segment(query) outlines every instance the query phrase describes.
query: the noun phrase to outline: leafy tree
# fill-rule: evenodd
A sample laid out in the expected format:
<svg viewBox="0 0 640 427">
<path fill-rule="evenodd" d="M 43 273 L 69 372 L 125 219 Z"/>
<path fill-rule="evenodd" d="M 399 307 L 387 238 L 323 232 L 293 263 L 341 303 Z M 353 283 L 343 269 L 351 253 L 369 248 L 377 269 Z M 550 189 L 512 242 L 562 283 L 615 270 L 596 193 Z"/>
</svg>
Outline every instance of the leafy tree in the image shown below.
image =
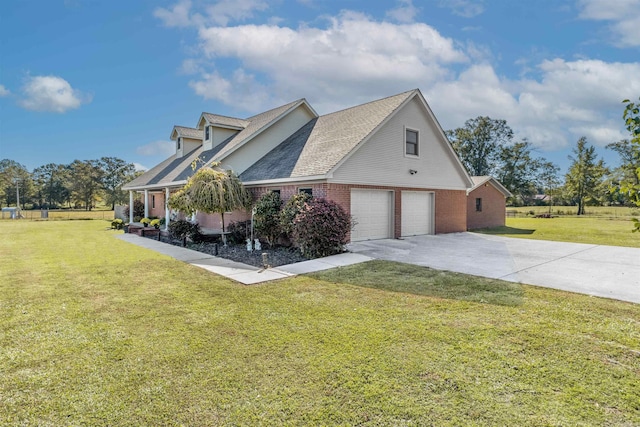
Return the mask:
<svg viewBox="0 0 640 427">
<path fill-rule="evenodd" d="M 574 156 L 568 156 L 572 162 L 565 179 L 565 187 L 567 192 L 572 198 L 578 206 L 578 215 L 583 215 L 585 212 L 584 208 L 586 203 L 595 200 L 597 201 L 602 193 L 603 176 L 608 172 L 602 159 L 598 160 L 595 151 L 595 147 L 588 145 L 586 137 L 581 137 L 573 150 Z"/>
<path fill-rule="evenodd" d="M 62 204 L 69 199 L 69 190 L 67 186 L 68 181 L 68 169 L 63 165 L 51 163 L 35 168 L 33 178 L 36 185 L 39 197 L 39 203 L 41 206 L 45 205 L 49 207 L 54 207 Z"/>
<path fill-rule="evenodd" d="M 170 197 L 168 203 L 171 208 L 180 210 L 187 213 L 192 213 L 199 211 L 210 214 L 217 213 L 221 214 L 223 232 L 225 231 L 224 218 L 224 212 L 250 208 L 251 202 L 251 197 L 240 180 L 233 172 L 215 169 L 220 165 L 215 163 L 209 167 L 202 167 L 188 180 L 184 187 Z"/>
<path fill-rule="evenodd" d="M 254 226 L 256 231 L 266 238 L 269 245 L 273 246 L 277 241 L 282 232 L 280 225 L 280 210 L 282 206 L 282 202 L 279 194 L 271 191 L 269 191 L 262 196 L 255 204 L 255 222 Z"/>
<path fill-rule="evenodd" d="M 496 165 L 499 159 L 500 153 L 502 147 L 510 144 L 513 137 L 513 131 L 507 124 L 505 120 L 494 120 L 488 117 L 480 116 L 474 119 L 467 120 L 464 127 L 451 130 L 446 132 L 454 148 L 463 164 L 471 174 L 476 176 L 491 175 L 496 175 Z"/>
<path fill-rule="evenodd" d="M 8 159 L 0 160 L 0 195 L 6 206 L 17 203 L 17 190 L 19 190 L 20 196 L 20 203 L 23 208 L 33 193 L 33 183 L 31 175 L 25 166 L 13 160 Z"/>
<path fill-rule="evenodd" d="M 554 200 L 554 198 L 559 196 L 560 179 L 558 175 L 560 168 L 552 162 L 543 161 L 539 167 L 538 176 L 538 184 L 541 192 L 548 195 L 549 199 L 548 203 L 549 207 L 549 213 L 551 213 Z"/>
<path fill-rule="evenodd" d="M 539 176 L 542 166 L 546 161 L 542 158 L 534 158 L 531 153 L 532 149 L 531 144 L 526 140 L 524 140 L 501 148 L 498 156 L 499 164 L 497 171 L 497 179 L 513 194 L 516 199 L 521 199 L 526 205 L 530 202 L 537 191 L 537 185 L 539 181 Z"/>
<path fill-rule="evenodd" d="M 97 162 L 103 172 L 102 187 L 105 193 L 106 203 L 111 205 L 112 211 L 117 203 L 127 203 L 128 199 L 128 194 L 121 190 L 122 186 L 133 179 L 135 172 L 135 167 L 134 165 L 116 157 L 103 157 Z"/>
<path fill-rule="evenodd" d="M 639 143 L 626 139 L 606 145 L 606 148 L 616 152 L 619 156 L 621 160 L 621 171 L 623 176 L 623 180 L 631 182 L 634 184 L 640 183 L 640 176 L 637 172 L 638 168 L 640 168 L 640 143 Z"/>
<path fill-rule="evenodd" d="M 85 210 L 91 210 L 98 198 L 102 189 L 102 183 L 104 172 L 101 168 L 98 160 L 92 160 L 84 161 L 76 160 L 68 166 L 72 198 L 76 203 L 84 206 Z"/>
</svg>

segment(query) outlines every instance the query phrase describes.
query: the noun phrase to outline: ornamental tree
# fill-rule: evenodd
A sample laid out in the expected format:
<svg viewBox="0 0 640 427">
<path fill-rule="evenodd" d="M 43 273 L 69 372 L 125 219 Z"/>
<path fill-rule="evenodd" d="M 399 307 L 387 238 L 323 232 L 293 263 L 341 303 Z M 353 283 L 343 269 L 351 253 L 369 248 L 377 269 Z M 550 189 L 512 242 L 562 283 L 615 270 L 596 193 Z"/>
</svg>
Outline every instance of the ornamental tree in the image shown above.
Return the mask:
<svg viewBox="0 0 640 427">
<path fill-rule="evenodd" d="M 240 180 L 232 171 L 216 169 L 220 163 L 213 163 L 212 165 L 203 167 L 190 177 L 184 187 L 169 198 L 168 203 L 169 207 L 191 214 L 198 211 L 210 214 L 219 213 L 222 219 L 222 230 L 225 231 L 224 220 L 224 213 L 240 209 L 248 209 L 251 205 L 251 197 Z"/>
</svg>

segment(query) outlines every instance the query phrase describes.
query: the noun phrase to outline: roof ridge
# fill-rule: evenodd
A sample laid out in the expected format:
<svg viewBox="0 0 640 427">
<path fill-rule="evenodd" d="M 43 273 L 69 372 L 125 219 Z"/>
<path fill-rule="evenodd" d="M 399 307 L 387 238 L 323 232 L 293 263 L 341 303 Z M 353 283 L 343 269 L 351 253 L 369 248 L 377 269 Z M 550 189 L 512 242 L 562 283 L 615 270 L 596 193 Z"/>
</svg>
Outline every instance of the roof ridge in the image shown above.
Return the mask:
<svg viewBox="0 0 640 427">
<path fill-rule="evenodd" d="M 206 112 L 202 112 L 202 115 L 206 114 L 208 115 L 231 119 L 238 120 L 246 121 L 248 119 L 244 119 L 237 117 L 230 116 L 214 113 Z"/>
<path fill-rule="evenodd" d="M 259 116 L 264 115 L 273 111 L 276 110 L 293 105 L 302 101 L 306 101 L 306 99 L 305 98 L 301 98 L 294 101 L 280 105 L 265 111 L 256 114 L 245 119 L 243 120 L 250 121 Z"/>
<path fill-rule="evenodd" d="M 329 113 L 321 115 L 320 117 L 330 116 L 335 114 L 342 113 L 349 110 L 366 106 L 374 103 L 378 103 L 387 100 L 391 98 L 398 97 L 402 95 L 407 95 L 414 92 L 419 89 L 413 89 L 408 91 L 403 92 L 393 95 L 378 99 L 373 100 L 360 104 L 349 107 Z"/>
</svg>

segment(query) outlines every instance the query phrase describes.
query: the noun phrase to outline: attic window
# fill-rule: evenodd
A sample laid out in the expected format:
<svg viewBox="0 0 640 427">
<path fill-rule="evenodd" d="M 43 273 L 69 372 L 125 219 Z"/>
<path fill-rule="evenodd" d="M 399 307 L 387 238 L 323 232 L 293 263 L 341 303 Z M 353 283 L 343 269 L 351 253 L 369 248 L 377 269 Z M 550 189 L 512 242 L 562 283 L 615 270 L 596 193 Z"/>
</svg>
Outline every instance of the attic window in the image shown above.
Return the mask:
<svg viewBox="0 0 640 427">
<path fill-rule="evenodd" d="M 409 156 L 419 156 L 419 134 L 417 130 L 405 129 L 405 154 Z"/>
<path fill-rule="evenodd" d="M 181 140 L 180 136 L 177 140 L 177 149 L 180 150 L 181 148 Z"/>
<path fill-rule="evenodd" d="M 211 127 L 207 126 L 205 128 L 205 139 L 207 142 L 210 138 L 210 128 Z"/>
</svg>

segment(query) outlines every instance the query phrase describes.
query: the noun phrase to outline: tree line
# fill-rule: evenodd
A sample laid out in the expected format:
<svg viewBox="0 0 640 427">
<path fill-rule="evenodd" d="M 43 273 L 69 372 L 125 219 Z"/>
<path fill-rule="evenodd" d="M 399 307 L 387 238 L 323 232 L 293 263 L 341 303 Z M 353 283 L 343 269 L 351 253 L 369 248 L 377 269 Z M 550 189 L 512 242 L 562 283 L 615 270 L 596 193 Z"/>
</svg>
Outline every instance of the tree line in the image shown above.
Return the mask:
<svg viewBox="0 0 640 427">
<path fill-rule="evenodd" d="M 634 206 L 637 201 L 629 190 L 629 184 L 639 186 L 640 178 L 640 143 L 638 135 L 632 133 L 632 138 L 608 144 L 606 148 L 615 152 L 619 155 L 621 162 L 619 167 L 610 170 L 596 153 L 595 147 L 589 144 L 586 137 L 580 138 L 576 143 L 569 158 L 571 163 L 567 172 L 562 177 L 558 166 L 542 157 L 535 155 L 533 146 L 526 138 L 519 141 L 514 140 L 514 133 L 505 120 L 496 120 L 483 116 L 465 121 L 464 127 L 446 131 L 447 135 L 460 159 L 471 175 L 476 176 L 490 175 L 499 180 L 513 195 L 507 202 L 511 205 L 520 205 L 549 204 L 578 206 L 578 215 L 584 214 L 586 205 L 611 205 Z M 635 104 L 627 102 L 632 107 L 627 106 L 626 115 L 632 115 L 637 108 Z"/>
<path fill-rule="evenodd" d="M 51 163 L 37 167 L 31 172 L 23 165 L 13 160 L 7 159 L 0 160 L 0 207 L 16 205 L 18 196 L 22 210 L 29 207 L 38 209 L 73 208 L 91 210 L 99 202 L 110 205 L 112 209 L 118 204 L 128 203 L 128 193 L 121 190 L 122 186 L 140 174 L 142 172 L 136 172 L 134 165 L 116 157 L 103 157 L 97 160 L 76 160 L 69 164 L 59 164 Z"/>
</svg>

